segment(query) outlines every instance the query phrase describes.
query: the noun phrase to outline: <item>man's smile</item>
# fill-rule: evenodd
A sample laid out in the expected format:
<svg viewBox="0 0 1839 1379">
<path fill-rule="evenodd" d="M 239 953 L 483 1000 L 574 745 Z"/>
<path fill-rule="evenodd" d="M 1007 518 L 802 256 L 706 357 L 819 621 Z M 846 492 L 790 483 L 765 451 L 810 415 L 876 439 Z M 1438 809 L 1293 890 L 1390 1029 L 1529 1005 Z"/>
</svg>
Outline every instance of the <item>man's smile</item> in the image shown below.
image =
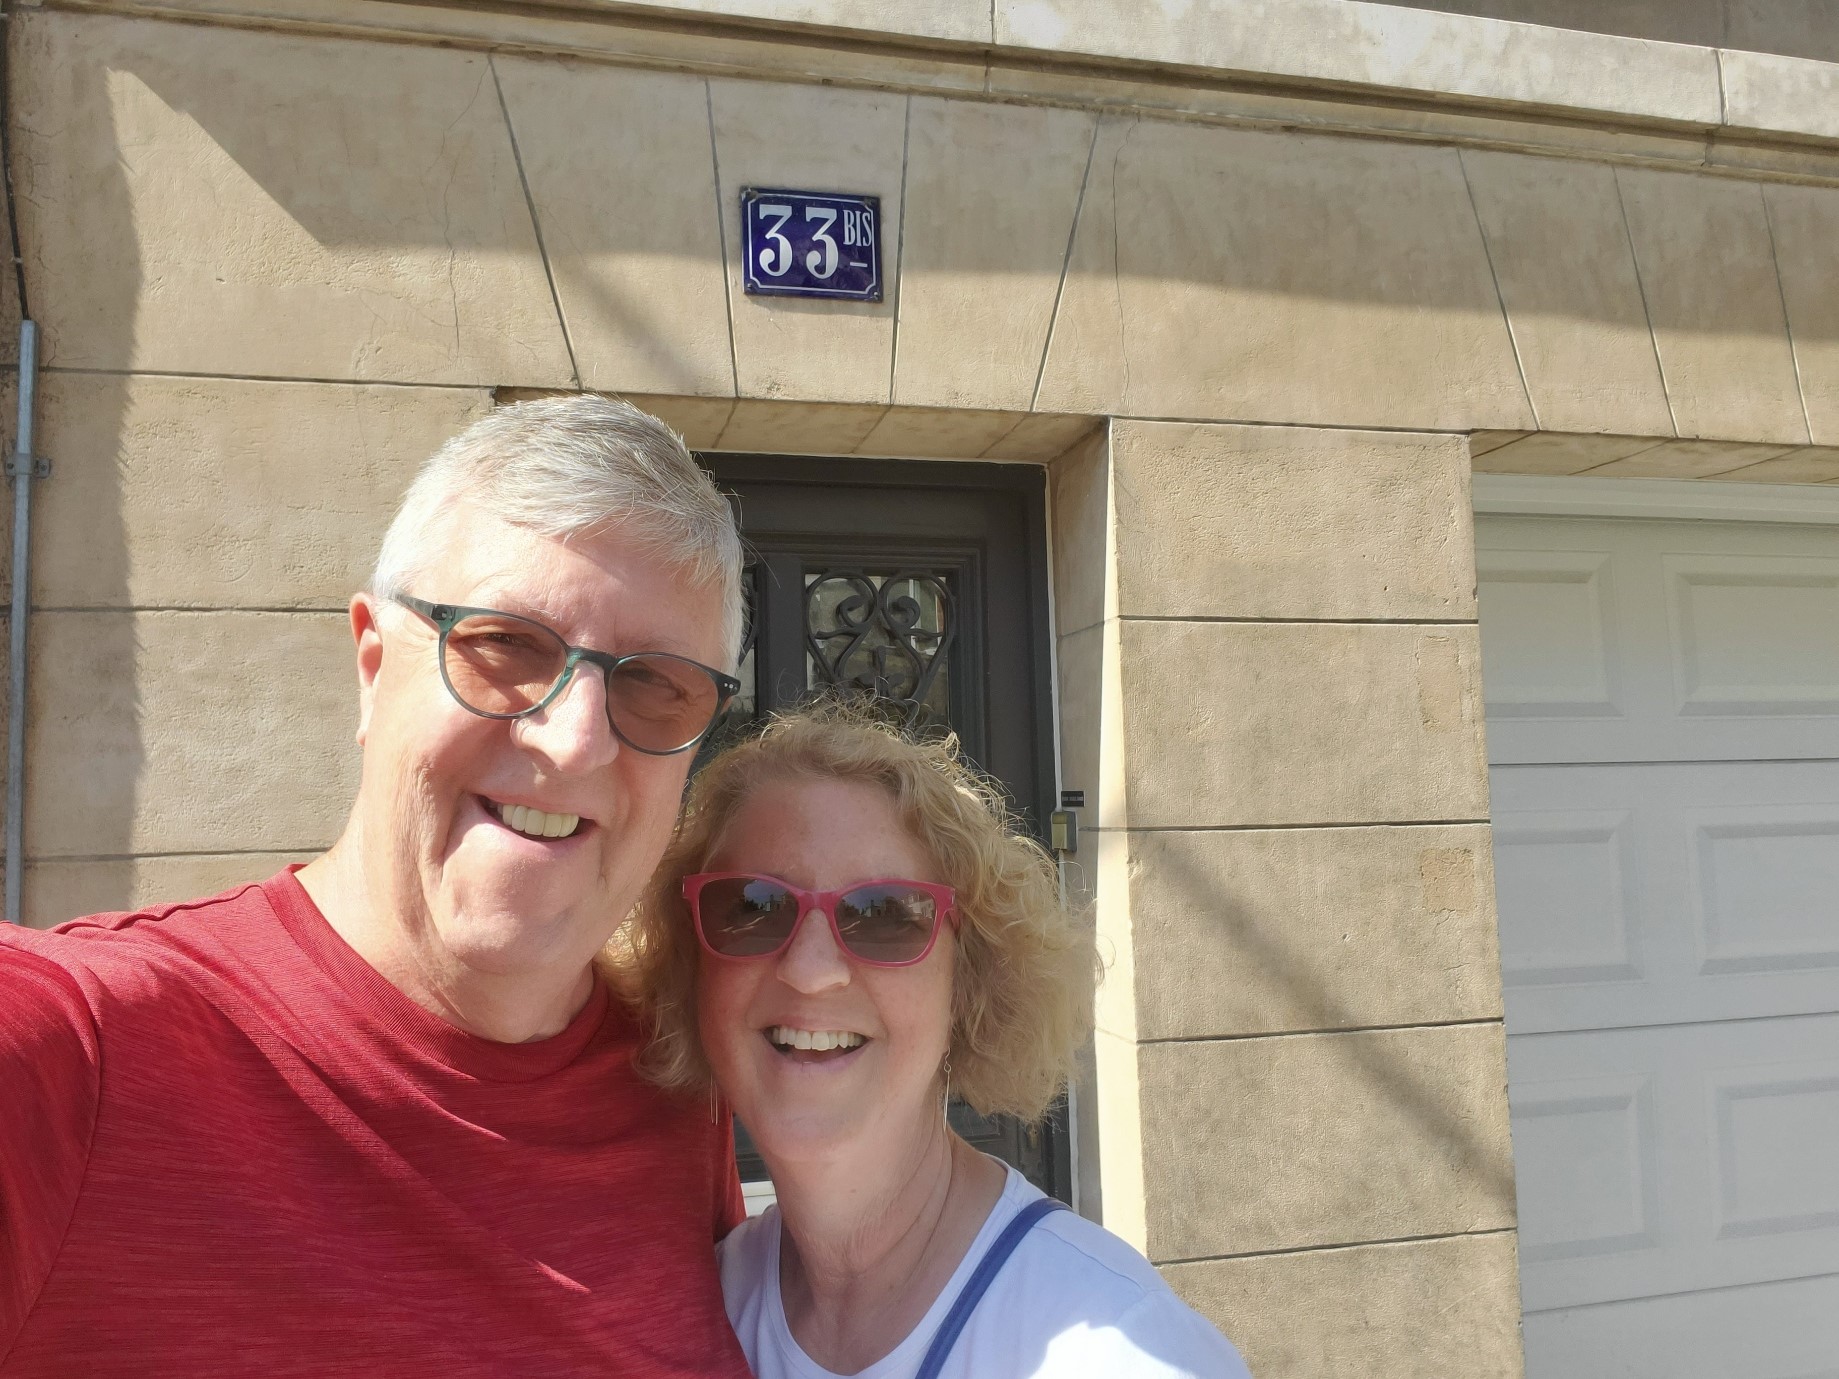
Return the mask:
<svg viewBox="0 0 1839 1379">
<path fill-rule="evenodd" d="M 547 812 L 524 804 L 506 804 L 480 795 L 479 800 L 488 814 L 506 828 L 527 837 L 548 840 L 558 840 L 570 838 L 593 824 L 574 813 Z"/>
</svg>

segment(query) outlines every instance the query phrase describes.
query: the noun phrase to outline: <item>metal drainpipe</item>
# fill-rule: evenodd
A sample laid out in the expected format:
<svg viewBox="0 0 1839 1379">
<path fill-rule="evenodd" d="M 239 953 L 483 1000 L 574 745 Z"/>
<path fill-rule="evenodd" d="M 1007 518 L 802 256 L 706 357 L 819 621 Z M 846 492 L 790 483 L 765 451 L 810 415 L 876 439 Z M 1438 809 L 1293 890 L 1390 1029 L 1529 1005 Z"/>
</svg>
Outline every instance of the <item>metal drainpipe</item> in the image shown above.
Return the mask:
<svg viewBox="0 0 1839 1379">
<path fill-rule="evenodd" d="M 35 456 L 34 418 L 37 360 L 37 328 L 28 318 L 20 323 L 18 419 L 16 447 L 5 467 L 14 484 L 13 525 L 5 833 L 4 919 L 11 923 L 21 923 L 24 857 L 23 840 L 27 659 L 27 627 L 29 612 L 29 546 L 32 481 L 48 473 L 48 464 Z"/>
</svg>

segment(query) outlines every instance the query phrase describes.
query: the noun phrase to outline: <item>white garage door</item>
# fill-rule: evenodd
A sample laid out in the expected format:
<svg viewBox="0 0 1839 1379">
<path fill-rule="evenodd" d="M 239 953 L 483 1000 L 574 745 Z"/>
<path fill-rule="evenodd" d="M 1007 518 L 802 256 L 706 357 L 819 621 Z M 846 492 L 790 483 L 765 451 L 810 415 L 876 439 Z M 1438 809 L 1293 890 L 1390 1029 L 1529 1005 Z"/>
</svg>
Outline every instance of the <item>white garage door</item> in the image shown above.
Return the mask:
<svg viewBox="0 0 1839 1379">
<path fill-rule="evenodd" d="M 1839 1379 L 1839 526 L 1483 515 L 1477 525 L 1483 650 L 1529 1379 Z"/>
</svg>

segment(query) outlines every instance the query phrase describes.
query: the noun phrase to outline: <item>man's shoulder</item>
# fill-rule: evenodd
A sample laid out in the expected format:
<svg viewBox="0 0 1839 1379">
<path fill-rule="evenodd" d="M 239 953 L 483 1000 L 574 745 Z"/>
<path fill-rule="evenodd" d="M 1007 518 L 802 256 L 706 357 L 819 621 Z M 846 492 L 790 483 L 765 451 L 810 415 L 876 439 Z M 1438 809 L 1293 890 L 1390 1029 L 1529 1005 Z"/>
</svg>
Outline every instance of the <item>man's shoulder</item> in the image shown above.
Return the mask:
<svg viewBox="0 0 1839 1379">
<path fill-rule="evenodd" d="M 80 969 L 63 962 L 48 934 L 6 926 L 0 933 L 0 1058 L 11 1054 L 27 1066 L 43 1060 L 54 1043 L 63 1045 L 71 1053 L 94 1060 L 96 1036 L 92 1002 Z"/>
<path fill-rule="evenodd" d="M 275 928 L 274 912 L 260 883 L 251 883 L 208 897 L 151 906 L 135 911 L 105 912 L 77 918 L 45 931 L 0 925 L 0 989 L 9 993 L 64 991 L 79 996 L 92 1008 L 108 996 L 117 1001 L 169 986 L 188 971 L 221 973 L 251 933 Z"/>
<path fill-rule="evenodd" d="M 265 893 L 269 882 L 255 881 L 242 883 L 212 895 L 151 905 L 129 911 L 108 911 L 77 917 L 42 932 L 51 937 L 71 936 L 88 938 L 103 935 L 126 935 L 155 942 L 195 921 L 211 922 L 222 917 L 254 912 L 272 913 L 272 905 Z"/>
</svg>

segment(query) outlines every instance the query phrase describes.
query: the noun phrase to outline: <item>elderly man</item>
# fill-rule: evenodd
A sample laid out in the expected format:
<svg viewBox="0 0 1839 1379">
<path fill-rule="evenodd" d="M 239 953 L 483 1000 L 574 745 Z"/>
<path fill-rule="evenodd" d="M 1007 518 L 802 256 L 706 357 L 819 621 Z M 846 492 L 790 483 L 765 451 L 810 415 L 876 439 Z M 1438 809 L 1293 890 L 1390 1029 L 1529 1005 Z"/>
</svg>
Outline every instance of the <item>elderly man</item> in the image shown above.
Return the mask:
<svg viewBox="0 0 1839 1379">
<path fill-rule="evenodd" d="M 742 1214 L 726 1117 L 650 1090 L 631 1069 L 638 1035 L 595 963 L 671 836 L 691 753 L 730 696 L 739 625 L 739 543 L 727 505 L 666 427 L 619 403 L 576 398 L 520 404 L 479 422 L 428 461 L 387 534 L 370 590 L 352 599 L 363 779 L 342 837 L 311 864 L 213 898 L 0 936 L 0 1375 L 447 1375 L 744 1376 L 724 1315 L 710 1247 Z"/>
</svg>

